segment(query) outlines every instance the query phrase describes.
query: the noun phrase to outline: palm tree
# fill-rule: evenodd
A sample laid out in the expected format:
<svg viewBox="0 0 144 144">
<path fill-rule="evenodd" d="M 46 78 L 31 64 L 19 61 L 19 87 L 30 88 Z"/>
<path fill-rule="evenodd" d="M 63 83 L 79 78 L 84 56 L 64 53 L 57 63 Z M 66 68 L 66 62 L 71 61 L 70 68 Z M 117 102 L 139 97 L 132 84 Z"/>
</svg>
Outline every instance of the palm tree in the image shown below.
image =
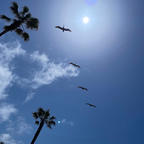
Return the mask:
<svg viewBox="0 0 144 144">
<path fill-rule="evenodd" d="M 51 129 L 53 124 L 54 126 L 56 124 L 54 120 L 55 120 L 55 117 L 54 116 L 50 116 L 50 114 L 49 110 L 46 110 L 46 111 L 41 108 L 39 108 L 38 111 L 33 113 L 33 117 L 35 118 L 35 124 L 39 125 L 39 126 L 31 142 L 31 144 L 34 144 L 38 136 L 44 125 L 44 124 L 48 125 L 46 126 Z"/>
<path fill-rule="evenodd" d="M 0 15 L 0 18 L 8 22 L 12 22 L 11 23 L 10 25 L 6 25 L 4 26 L 4 30 L 0 33 L 0 37 L 1 36 L 7 33 L 7 32 L 14 31 L 19 35 L 26 41 L 29 40 L 29 34 L 25 32 L 24 27 L 24 26 L 28 29 L 32 29 L 30 30 L 36 29 L 36 30 L 38 29 L 39 21 L 37 18 L 32 17 L 30 11 L 29 13 L 29 8 L 26 6 L 24 6 L 22 11 L 19 12 L 18 8 L 19 8 L 17 3 L 16 2 L 12 2 L 12 6 L 10 8 L 13 14 L 14 14 L 14 18 L 10 18 L 5 15 Z"/>
</svg>

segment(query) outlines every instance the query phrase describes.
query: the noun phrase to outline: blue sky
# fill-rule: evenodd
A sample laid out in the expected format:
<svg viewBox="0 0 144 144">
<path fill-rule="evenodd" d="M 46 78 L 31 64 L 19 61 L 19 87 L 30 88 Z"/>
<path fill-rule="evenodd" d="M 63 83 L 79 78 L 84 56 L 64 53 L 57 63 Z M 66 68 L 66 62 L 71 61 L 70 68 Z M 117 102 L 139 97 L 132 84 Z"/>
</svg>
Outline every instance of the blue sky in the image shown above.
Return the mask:
<svg viewBox="0 0 144 144">
<path fill-rule="evenodd" d="M 19 144 L 30 143 L 37 128 L 32 117 L 32 112 L 36 111 L 39 106 L 45 109 L 50 109 L 52 115 L 56 116 L 56 126 L 51 130 L 45 126 L 42 130 L 36 142 L 37 143 L 51 143 L 56 144 L 60 143 L 67 144 L 90 144 L 144 144 L 144 126 L 144 104 L 144 91 L 143 87 L 144 83 L 144 46 L 143 37 L 144 33 L 143 0 L 136 1 L 132 0 L 60 0 L 48 0 L 39 1 L 31 0 L 27 1 L 23 0 L 16 0 L 21 8 L 25 5 L 29 7 L 33 16 L 38 18 L 40 22 L 39 31 L 28 31 L 30 35 L 30 41 L 25 42 L 13 32 L 9 32 L 0 38 L 0 131 L 0 140 L 4 141 L 8 144 Z M 0 7 L 0 14 L 6 14 L 12 17 L 9 7 L 12 1 L 10 0 L 1 0 Z M 72 33 L 62 32 L 54 28 L 57 25 L 65 26 L 72 29 Z M 77 88 L 78 84 L 84 86 L 90 90 L 86 93 Z M 85 16 L 88 16 L 90 20 L 88 24 L 84 24 L 81 19 Z M 81 68 L 77 69 L 70 65 L 69 62 L 73 62 L 79 64 Z M 96 105 L 96 109 L 90 108 L 84 103 L 89 102 Z M 4 22 L 0 19 L 0 31 L 3 28 Z"/>
</svg>

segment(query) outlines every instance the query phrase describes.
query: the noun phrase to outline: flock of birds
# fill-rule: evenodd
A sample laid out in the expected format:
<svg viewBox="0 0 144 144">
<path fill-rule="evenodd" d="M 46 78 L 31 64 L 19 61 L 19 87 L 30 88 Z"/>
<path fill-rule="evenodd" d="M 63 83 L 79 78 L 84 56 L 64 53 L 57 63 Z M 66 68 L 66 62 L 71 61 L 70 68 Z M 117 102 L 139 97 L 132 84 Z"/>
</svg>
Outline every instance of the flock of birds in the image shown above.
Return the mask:
<svg viewBox="0 0 144 144">
<path fill-rule="evenodd" d="M 66 29 L 63 25 L 63 27 L 59 26 L 55 26 L 55 28 L 62 30 L 64 32 L 65 31 L 72 32 L 71 29 L 67 28 Z M 70 64 L 77 68 L 80 68 L 80 66 L 72 62 L 68 63 Z M 79 86 L 77 87 L 85 91 L 88 91 L 88 89 L 82 86 Z M 84 103 L 87 105 L 91 107 L 96 108 L 96 106 L 90 103 Z"/>
</svg>

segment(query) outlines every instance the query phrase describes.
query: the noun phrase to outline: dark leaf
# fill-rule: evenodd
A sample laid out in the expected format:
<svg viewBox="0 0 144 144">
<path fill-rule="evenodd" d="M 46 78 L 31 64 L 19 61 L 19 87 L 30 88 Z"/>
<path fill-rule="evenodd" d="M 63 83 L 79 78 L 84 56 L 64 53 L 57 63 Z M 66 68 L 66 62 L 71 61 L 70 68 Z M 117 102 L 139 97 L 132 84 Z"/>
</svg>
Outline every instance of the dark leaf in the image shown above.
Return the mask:
<svg viewBox="0 0 144 144">
<path fill-rule="evenodd" d="M 24 6 L 23 9 L 22 14 L 25 15 L 29 10 L 30 9 L 26 6 Z"/>
<path fill-rule="evenodd" d="M 38 125 L 39 125 L 39 121 L 35 121 L 35 124 Z"/>
<path fill-rule="evenodd" d="M 35 112 L 32 113 L 34 118 L 37 119 L 38 118 L 38 114 Z"/>
<path fill-rule="evenodd" d="M 24 39 L 24 41 L 28 41 L 29 39 L 29 34 L 25 32 L 22 34 L 22 36 Z"/>
<path fill-rule="evenodd" d="M 55 121 L 49 121 L 49 124 L 52 125 L 56 125 Z"/>
<path fill-rule="evenodd" d="M 19 28 L 18 27 L 15 31 L 18 35 L 22 35 L 23 34 L 23 30 Z"/>
<path fill-rule="evenodd" d="M 8 22 L 12 21 L 11 20 L 10 18 L 5 15 L 1 15 L 0 18 L 7 21 Z"/>
<path fill-rule="evenodd" d="M 31 18 L 31 14 L 29 13 L 25 15 L 24 19 L 26 20 Z"/>
<path fill-rule="evenodd" d="M 49 124 L 47 124 L 47 127 L 51 129 L 52 129 L 51 125 Z"/>
<path fill-rule="evenodd" d="M 32 29 L 38 29 L 39 23 L 39 22 L 37 18 L 29 18 L 31 19 L 27 20 L 26 24 L 27 28 Z"/>
<path fill-rule="evenodd" d="M 51 119 L 49 120 L 53 120 L 57 119 L 53 116 L 49 118 Z"/>
<path fill-rule="evenodd" d="M 14 13 L 16 17 L 19 18 L 20 16 L 19 15 L 18 8 L 18 4 L 16 2 L 12 2 L 12 6 L 10 8 L 13 13 L 13 15 Z"/>
<path fill-rule="evenodd" d="M 44 116 L 45 112 L 42 108 L 39 108 L 38 111 L 38 115 L 40 116 Z"/>
<path fill-rule="evenodd" d="M 12 26 L 4 26 L 4 30 L 9 31 L 11 27 Z"/>
<path fill-rule="evenodd" d="M 50 114 L 49 110 L 48 109 L 45 113 L 46 119 L 48 118 Z"/>
</svg>

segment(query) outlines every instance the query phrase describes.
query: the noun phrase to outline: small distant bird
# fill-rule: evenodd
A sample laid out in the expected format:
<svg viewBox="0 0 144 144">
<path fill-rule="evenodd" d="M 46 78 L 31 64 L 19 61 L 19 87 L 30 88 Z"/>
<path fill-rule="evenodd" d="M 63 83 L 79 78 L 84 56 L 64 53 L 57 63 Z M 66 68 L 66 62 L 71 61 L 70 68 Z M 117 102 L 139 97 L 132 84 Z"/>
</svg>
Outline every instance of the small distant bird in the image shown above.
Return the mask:
<svg viewBox="0 0 144 144">
<path fill-rule="evenodd" d="M 80 86 L 77 87 L 83 90 L 88 91 L 88 89 L 84 87 Z"/>
<path fill-rule="evenodd" d="M 57 28 L 63 31 L 63 32 L 66 31 L 72 32 L 70 29 L 66 28 L 63 26 L 64 27 L 56 26 L 54 27 Z"/>
<path fill-rule="evenodd" d="M 88 106 L 96 108 L 96 106 L 92 104 L 88 103 L 86 103 Z"/>
<path fill-rule="evenodd" d="M 80 66 L 71 62 L 68 64 L 70 64 L 78 68 L 80 68 Z"/>
</svg>

